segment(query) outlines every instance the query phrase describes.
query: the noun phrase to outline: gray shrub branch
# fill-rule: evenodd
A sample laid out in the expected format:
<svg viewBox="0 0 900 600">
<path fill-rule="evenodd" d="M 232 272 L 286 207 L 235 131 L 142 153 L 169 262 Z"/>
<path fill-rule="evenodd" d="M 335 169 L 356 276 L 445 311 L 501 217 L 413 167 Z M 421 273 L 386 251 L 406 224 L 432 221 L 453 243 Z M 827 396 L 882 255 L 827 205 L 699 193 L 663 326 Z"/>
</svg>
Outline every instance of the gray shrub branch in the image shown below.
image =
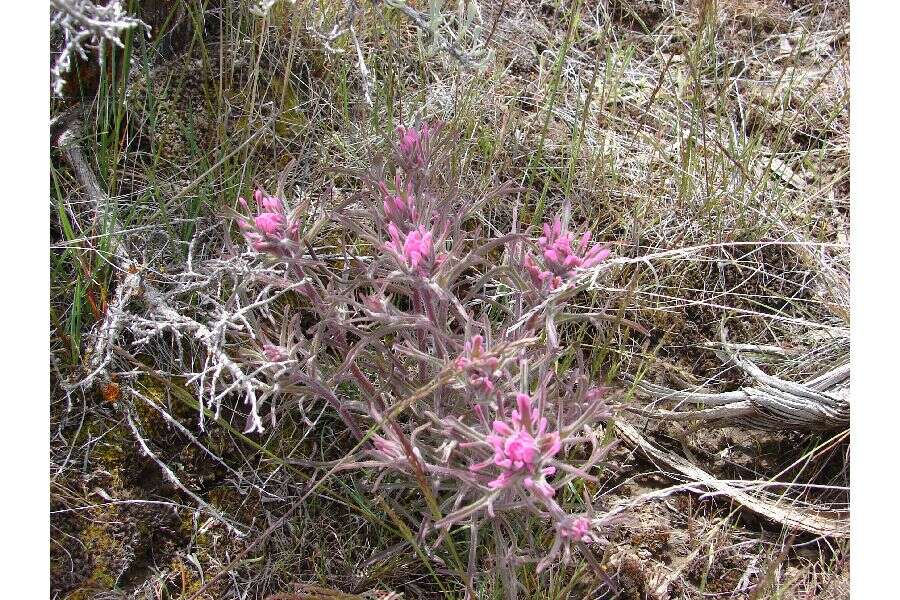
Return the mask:
<svg viewBox="0 0 900 600">
<path fill-rule="evenodd" d="M 99 5 L 90 0 L 50 0 L 51 14 L 50 24 L 52 30 L 59 30 L 64 38 L 62 48 L 51 69 L 51 77 L 54 93 L 60 96 L 65 82 L 63 75 L 71 69 L 73 56 L 77 55 L 88 61 L 88 49 L 98 52 L 98 60 L 103 63 L 106 41 L 123 48 L 122 36 L 125 31 L 137 27 L 143 27 L 149 35 L 150 27 L 141 20 L 126 13 L 121 4 L 121 0 L 111 0 L 105 5 Z"/>
<path fill-rule="evenodd" d="M 632 412 L 657 419 L 675 421 L 701 421 L 720 426 L 738 425 L 772 430 L 824 431 L 850 427 L 850 403 L 849 390 L 850 372 L 849 355 L 842 364 L 804 383 L 798 383 L 767 374 L 740 349 L 741 345 L 728 343 L 724 322 L 720 327 L 722 355 L 743 372 L 753 383 L 738 390 L 718 393 L 706 393 L 678 390 L 643 381 L 636 383 L 638 392 L 651 398 L 654 403 L 664 402 L 704 407 L 692 410 L 668 410 L 631 408 Z"/>
</svg>

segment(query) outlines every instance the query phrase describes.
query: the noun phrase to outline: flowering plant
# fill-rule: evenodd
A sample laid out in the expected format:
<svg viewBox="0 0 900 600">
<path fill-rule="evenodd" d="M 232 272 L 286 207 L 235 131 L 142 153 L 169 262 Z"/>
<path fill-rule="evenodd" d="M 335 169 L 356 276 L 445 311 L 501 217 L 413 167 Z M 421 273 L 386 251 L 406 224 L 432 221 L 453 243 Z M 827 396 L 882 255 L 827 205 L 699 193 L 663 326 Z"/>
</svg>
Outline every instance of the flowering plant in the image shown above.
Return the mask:
<svg viewBox="0 0 900 600">
<path fill-rule="evenodd" d="M 269 252 L 280 256 L 286 254 L 286 250 L 297 243 L 298 224 L 288 217 L 285 211 L 284 202 L 279 198 L 266 195 L 263 191 L 258 189 L 253 195 L 257 208 L 257 215 L 252 220 L 244 218 L 238 219 L 238 224 L 250 245 L 259 252 Z M 245 198 L 239 198 L 239 203 L 245 211 L 252 212 Z"/>
<path fill-rule="evenodd" d="M 390 481 L 393 490 L 405 483 L 417 487 L 425 500 L 419 534 L 422 539 L 436 531 L 435 543 L 445 539 L 450 530 L 463 523 L 475 527 L 529 512 L 551 524 L 555 540 L 538 564 L 539 569 L 574 545 L 600 544 L 607 521 L 592 511 L 569 512 L 563 492 L 596 480 L 595 469 L 608 453 L 603 424 L 610 416 L 607 392 L 593 384 L 581 367 L 560 370 L 559 345 L 546 343 L 545 325 L 565 303 L 542 308 L 519 275 L 523 268 L 541 292 L 550 293 L 583 269 L 596 267 L 610 251 L 590 242 L 590 232 L 575 238 L 558 219 L 545 225 L 536 243 L 516 232 L 486 239 L 467 222 L 479 200 L 452 192 L 460 187 L 448 181 L 447 154 L 440 151 L 449 134 L 442 126 L 423 125 L 399 128 L 392 164 L 396 168 L 391 186 L 382 172 L 364 174 L 368 192 L 349 200 L 333 218 L 333 236 L 343 236 L 348 253 L 337 263 L 315 251 L 301 252 L 301 228 L 280 199 L 255 192 L 256 217 L 241 216 L 238 223 L 250 248 L 285 266 L 281 288 L 295 286 L 302 298 L 301 314 L 310 325 L 300 328 L 298 316 L 278 326 L 280 345 L 270 344 L 273 331 L 260 331 L 261 348 L 255 355 L 268 362 L 272 389 L 288 390 L 308 403 L 322 398 L 334 408 L 356 441 L 357 453 L 345 457 L 340 467 L 377 473 L 371 491 Z M 527 252 L 520 262 L 514 250 L 524 243 L 539 249 L 539 256 Z M 250 204 L 241 199 L 246 214 Z"/>
<path fill-rule="evenodd" d="M 598 244 L 590 246 L 591 232 L 586 230 L 580 237 L 577 247 L 573 248 L 574 234 L 564 230 L 561 221 L 558 216 L 552 223 L 543 224 L 543 235 L 539 238 L 538 243 L 541 250 L 544 269 L 529 254 L 525 255 L 523 264 L 537 288 L 552 290 L 558 288 L 567 280 L 572 278 L 578 269 L 586 269 L 597 265 L 609 256 L 610 250 Z"/>
</svg>

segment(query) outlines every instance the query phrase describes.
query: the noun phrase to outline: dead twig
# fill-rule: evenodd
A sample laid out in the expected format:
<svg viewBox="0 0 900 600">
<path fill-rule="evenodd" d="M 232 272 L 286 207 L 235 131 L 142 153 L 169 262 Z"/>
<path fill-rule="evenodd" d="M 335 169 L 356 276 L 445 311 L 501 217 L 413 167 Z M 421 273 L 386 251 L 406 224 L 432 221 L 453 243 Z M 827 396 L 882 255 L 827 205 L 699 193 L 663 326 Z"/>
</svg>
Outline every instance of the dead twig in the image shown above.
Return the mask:
<svg viewBox="0 0 900 600">
<path fill-rule="evenodd" d="M 717 426 L 735 425 L 774 430 L 825 431 L 849 427 L 850 417 L 849 384 L 851 365 L 847 362 L 803 384 L 793 382 L 767 374 L 727 339 L 727 334 L 723 322 L 720 327 L 721 343 L 720 352 L 751 378 L 755 384 L 735 391 L 719 393 L 702 393 L 676 390 L 663 386 L 641 381 L 636 383 L 636 390 L 652 398 L 654 404 L 664 401 L 712 407 L 699 410 L 673 411 L 656 409 L 628 408 L 631 412 L 652 418 L 671 421 L 705 421 Z"/>
<path fill-rule="evenodd" d="M 139 430 L 134 417 L 130 408 L 124 408 L 125 414 L 128 425 L 139 444 L 143 453 L 154 461 L 161 469 L 168 480 L 190 497 L 204 510 L 209 513 L 224 525 L 231 532 L 239 537 L 243 537 L 247 534 L 242 531 L 233 523 L 189 489 L 178 479 L 173 470 L 160 459 L 150 448 L 146 440 Z"/>
<path fill-rule="evenodd" d="M 845 538 L 849 536 L 849 524 L 848 515 L 837 511 L 818 511 L 802 510 L 786 506 L 756 497 L 749 493 L 739 489 L 727 482 L 720 480 L 681 457 L 666 451 L 652 444 L 632 425 L 621 420 L 615 423 L 620 438 L 633 448 L 638 449 L 652 461 L 661 464 L 682 474 L 694 481 L 690 489 L 704 488 L 723 494 L 749 510 L 792 529 L 823 536 L 838 538 Z"/>
</svg>

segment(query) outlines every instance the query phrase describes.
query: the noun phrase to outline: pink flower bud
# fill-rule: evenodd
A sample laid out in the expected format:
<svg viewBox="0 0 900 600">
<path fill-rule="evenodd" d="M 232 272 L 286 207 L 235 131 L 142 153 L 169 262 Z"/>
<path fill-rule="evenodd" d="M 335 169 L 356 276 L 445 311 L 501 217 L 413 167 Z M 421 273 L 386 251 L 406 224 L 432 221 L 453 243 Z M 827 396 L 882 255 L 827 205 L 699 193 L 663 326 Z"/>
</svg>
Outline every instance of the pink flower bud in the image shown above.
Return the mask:
<svg viewBox="0 0 900 600">
<path fill-rule="evenodd" d="M 455 366 L 466 378 L 470 386 L 479 391 L 491 393 L 496 389 L 495 381 L 501 374 L 498 370 L 500 363 L 499 358 L 485 350 L 483 337 L 477 334 L 465 342 L 463 353 L 455 360 Z"/>
<path fill-rule="evenodd" d="M 560 537 L 567 540 L 583 542 L 591 541 L 592 536 L 590 535 L 591 525 L 591 521 L 585 517 L 578 517 L 560 523 L 557 528 Z"/>
<path fill-rule="evenodd" d="M 405 127 L 401 126 L 396 129 L 399 137 L 397 148 L 399 161 L 402 167 L 409 172 L 423 169 L 427 166 L 431 140 L 437 128 L 423 124 L 418 127 Z"/>
<path fill-rule="evenodd" d="M 259 230 L 266 234 L 274 237 L 279 236 L 284 232 L 284 220 L 281 215 L 273 213 L 262 213 L 254 219 L 256 225 Z"/>
<path fill-rule="evenodd" d="M 433 242 L 432 233 L 421 226 L 403 235 L 397 226 L 392 222 L 387 225 L 391 241 L 385 244 L 385 248 L 390 251 L 406 266 L 411 270 L 421 275 L 430 275 L 434 267 L 440 265 L 443 260 L 443 256 L 433 257 Z"/>
<path fill-rule="evenodd" d="M 532 399 L 526 394 L 517 394 L 517 408 L 511 412 L 511 423 L 498 419 L 493 421 L 491 434 L 487 436 L 487 440 L 494 452 L 493 465 L 501 470 L 500 474 L 487 485 L 492 488 L 497 489 L 506 487 L 519 480 L 526 489 L 543 498 L 548 499 L 554 495 L 555 491 L 545 478 L 555 473 L 555 467 L 546 465 L 561 448 L 559 432 L 546 433 L 547 421 L 532 406 Z M 536 432 L 532 428 L 535 423 L 540 423 Z M 484 463 L 470 468 L 484 468 Z"/>
<path fill-rule="evenodd" d="M 266 343 L 263 348 L 263 352 L 267 359 L 272 362 L 281 362 L 287 360 L 288 356 L 284 349 L 271 343 Z"/>
<path fill-rule="evenodd" d="M 250 220 L 245 218 L 238 218 L 238 224 L 251 247 L 258 251 L 279 254 L 284 252 L 282 242 L 289 240 L 296 242 L 299 236 L 299 225 L 295 222 L 289 221 L 285 211 L 284 203 L 280 198 L 267 196 L 258 188 L 254 193 L 254 199 L 257 208 L 258 214 Z M 246 200 L 242 197 L 238 199 L 240 206 L 249 212 L 250 209 Z"/>
<path fill-rule="evenodd" d="M 589 268 L 598 264 L 610 255 L 610 250 L 598 245 L 588 248 L 592 234 L 587 230 L 580 237 L 577 248 L 573 249 L 575 237 L 572 233 L 563 231 L 561 220 L 558 216 L 554 221 L 543 225 L 543 234 L 538 240 L 545 268 L 541 268 L 528 253 L 523 258 L 523 266 L 537 288 L 551 291 L 562 285 L 564 281 L 573 278 L 577 269 Z"/>
</svg>

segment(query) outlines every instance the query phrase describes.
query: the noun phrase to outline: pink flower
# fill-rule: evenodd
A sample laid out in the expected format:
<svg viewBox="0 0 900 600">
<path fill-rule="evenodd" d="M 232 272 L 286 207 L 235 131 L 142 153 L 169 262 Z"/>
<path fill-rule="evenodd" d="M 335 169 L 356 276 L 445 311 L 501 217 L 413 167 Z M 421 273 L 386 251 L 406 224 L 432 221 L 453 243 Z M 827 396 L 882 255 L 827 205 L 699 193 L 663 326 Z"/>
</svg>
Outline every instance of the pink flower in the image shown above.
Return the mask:
<svg viewBox="0 0 900 600">
<path fill-rule="evenodd" d="M 493 489 L 503 489 L 519 481 L 526 489 L 545 499 L 553 498 L 555 491 L 545 478 L 554 474 L 556 470 L 554 466 L 545 466 L 561 449 L 560 437 L 558 432 L 547 433 L 547 419 L 541 416 L 537 408 L 532 408 L 532 398 L 526 394 L 520 393 L 517 397 L 517 408 L 511 412 L 509 423 L 501 420 L 494 420 L 492 427 L 493 433 L 486 438 L 495 452 L 492 461 L 471 466 L 470 470 L 479 470 L 490 464 L 500 468 L 502 472 L 487 485 Z"/>
<path fill-rule="evenodd" d="M 492 440 L 492 444 L 496 452 L 494 464 L 505 469 L 518 470 L 526 467 L 531 468 L 538 453 L 537 441 L 526 431 L 522 430 L 514 431 L 501 421 L 495 421 L 493 429 L 496 435 Z"/>
<path fill-rule="evenodd" d="M 525 254 L 523 261 L 523 265 L 529 274 L 535 286 L 541 289 L 547 289 L 552 290 L 562 286 L 562 278 L 554 274 L 550 271 L 541 269 L 539 265 L 535 262 L 529 254 Z"/>
<path fill-rule="evenodd" d="M 259 189 L 254 192 L 254 199 L 259 213 L 251 221 L 243 218 L 238 220 L 238 224 L 247 240 L 256 251 L 263 251 L 278 252 L 283 243 L 288 241 L 297 242 L 299 228 L 296 223 L 289 223 L 282 200 L 276 197 L 267 196 Z M 245 198 L 239 198 L 240 205 L 249 212 L 250 208 Z"/>
<path fill-rule="evenodd" d="M 422 124 L 418 127 L 408 127 L 398 126 L 397 131 L 399 136 L 398 147 L 400 161 L 405 170 L 421 169 L 427 165 L 431 139 L 439 127 Z"/>
<path fill-rule="evenodd" d="M 281 214 L 273 213 L 260 213 L 254 220 L 257 228 L 262 232 L 267 235 L 275 237 L 280 237 L 284 232 L 284 218 Z"/>
<path fill-rule="evenodd" d="M 388 229 L 391 239 L 385 246 L 387 250 L 391 251 L 402 263 L 412 271 L 424 276 L 430 275 L 433 268 L 442 262 L 443 256 L 434 257 L 432 233 L 422 225 L 406 234 L 402 233 L 394 223 L 388 223 Z"/>
<path fill-rule="evenodd" d="M 263 353 L 270 362 L 281 362 L 287 360 L 288 355 L 282 347 L 269 343 L 265 343 L 263 347 Z"/>
<path fill-rule="evenodd" d="M 563 521 L 557 525 L 557 529 L 559 536 L 565 540 L 584 542 L 593 541 L 594 537 L 591 533 L 591 521 L 585 517 L 576 517 Z"/>
<path fill-rule="evenodd" d="M 384 210 L 385 220 L 393 223 L 406 232 L 417 217 L 417 212 L 414 195 L 411 183 L 408 183 L 404 188 L 399 175 L 395 176 L 395 187 L 397 194 L 390 192 L 384 182 L 379 182 L 378 186 L 382 193 L 383 199 L 382 205 Z"/>
<path fill-rule="evenodd" d="M 465 342 L 464 351 L 456 360 L 455 364 L 458 370 L 463 372 L 471 386 L 489 393 L 495 390 L 494 380 L 501 374 L 498 370 L 500 361 L 497 356 L 484 352 L 483 337 L 478 334 Z"/>
<path fill-rule="evenodd" d="M 372 439 L 373 444 L 381 457 L 393 461 L 406 460 L 406 454 L 401 444 L 378 435 L 374 435 Z"/>
<path fill-rule="evenodd" d="M 589 268 L 600 263 L 610 255 L 610 250 L 598 244 L 590 246 L 591 233 L 587 231 L 580 236 L 577 247 L 572 248 L 575 237 L 571 232 L 563 231 L 561 221 L 558 216 L 552 224 L 546 223 L 543 227 L 543 235 L 538 240 L 545 268 L 541 268 L 529 254 L 524 256 L 523 265 L 538 288 L 552 290 L 558 288 L 564 281 L 573 277 L 577 269 Z"/>
</svg>

